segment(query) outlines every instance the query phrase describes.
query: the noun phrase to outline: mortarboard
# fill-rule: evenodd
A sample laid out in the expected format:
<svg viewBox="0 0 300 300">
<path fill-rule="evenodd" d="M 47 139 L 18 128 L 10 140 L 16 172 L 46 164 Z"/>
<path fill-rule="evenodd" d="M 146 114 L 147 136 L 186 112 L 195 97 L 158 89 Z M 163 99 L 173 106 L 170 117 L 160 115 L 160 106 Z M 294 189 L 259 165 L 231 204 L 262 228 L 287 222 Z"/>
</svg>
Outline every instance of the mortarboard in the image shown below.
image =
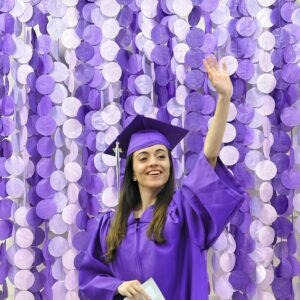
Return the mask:
<svg viewBox="0 0 300 300">
<path fill-rule="evenodd" d="M 117 180 L 118 196 L 119 198 L 120 186 L 120 182 L 119 178 L 120 174 L 120 170 L 119 159 L 121 158 L 126 159 L 129 155 L 138 150 L 158 144 L 162 144 L 171 150 L 178 144 L 189 131 L 183 128 L 150 118 L 139 115 L 137 115 L 129 125 L 125 128 L 108 148 L 103 152 L 106 154 L 115 156 L 117 161 Z"/>
</svg>

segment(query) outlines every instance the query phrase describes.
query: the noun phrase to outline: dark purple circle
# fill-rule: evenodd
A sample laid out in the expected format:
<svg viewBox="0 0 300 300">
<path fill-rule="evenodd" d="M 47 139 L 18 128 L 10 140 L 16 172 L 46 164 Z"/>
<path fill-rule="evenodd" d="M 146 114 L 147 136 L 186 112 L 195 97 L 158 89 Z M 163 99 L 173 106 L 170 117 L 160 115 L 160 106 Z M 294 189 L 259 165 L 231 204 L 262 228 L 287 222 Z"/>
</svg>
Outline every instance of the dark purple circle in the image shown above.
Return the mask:
<svg viewBox="0 0 300 300">
<path fill-rule="evenodd" d="M 136 53 L 129 56 L 127 70 L 130 74 L 135 74 L 141 71 L 142 69 L 142 57 L 141 55 Z"/>
<path fill-rule="evenodd" d="M 272 226 L 273 227 L 275 231 L 277 236 L 283 238 L 287 238 L 291 232 L 293 228 L 291 221 L 284 217 L 279 216 L 273 223 Z"/>
<path fill-rule="evenodd" d="M 130 44 L 132 40 L 133 36 L 132 35 L 132 31 L 127 28 L 124 28 L 120 30 L 115 40 L 121 48 L 127 48 Z"/>
<path fill-rule="evenodd" d="M 14 99 L 10 96 L 5 95 L 2 99 L 1 108 L 0 112 L 2 115 L 9 116 L 13 114 L 14 112 L 15 106 Z"/>
<path fill-rule="evenodd" d="M 186 37 L 186 41 L 190 48 L 195 49 L 199 48 L 203 45 L 205 37 L 205 34 L 203 30 L 197 27 L 192 27 Z"/>
<path fill-rule="evenodd" d="M 153 61 L 154 62 L 159 65 L 165 65 L 169 63 L 171 58 L 170 49 L 166 46 L 162 45 L 158 45 L 152 50 L 151 54 L 151 58 Z"/>
<path fill-rule="evenodd" d="M 253 64 L 251 60 L 247 59 L 243 59 L 238 62 L 238 68 L 236 71 L 236 72 L 239 77 L 240 78 L 247 81 L 251 79 L 254 74 L 255 70 L 254 64 Z"/>
<path fill-rule="evenodd" d="M 199 70 L 190 70 L 186 75 L 185 82 L 186 86 L 192 90 L 196 90 L 202 87 L 204 80 L 204 73 Z"/>
<path fill-rule="evenodd" d="M 53 155 L 56 149 L 54 141 L 49 137 L 44 137 L 40 138 L 37 144 L 37 150 L 39 154 L 45 157 L 49 157 L 49 156 Z"/>
<path fill-rule="evenodd" d="M 26 219 L 29 225 L 33 227 L 37 227 L 43 223 L 43 221 L 36 213 L 36 208 L 34 207 L 32 207 L 27 214 Z"/>
<path fill-rule="evenodd" d="M 194 6 L 188 17 L 188 21 L 191 27 L 195 26 L 199 23 L 201 16 L 201 8 L 198 6 Z"/>
<path fill-rule="evenodd" d="M 192 92 L 188 94 L 185 100 L 185 107 L 188 112 L 191 111 L 201 111 L 202 108 L 204 104 L 202 100 L 203 95 L 199 92 Z"/>
<path fill-rule="evenodd" d="M 37 106 L 37 112 L 40 116 L 44 116 L 49 114 L 52 108 L 52 101 L 50 97 L 48 96 L 43 96 Z"/>
<path fill-rule="evenodd" d="M 132 22 L 133 18 L 133 12 L 130 7 L 129 8 L 126 4 L 120 11 L 117 17 L 118 22 L 121 27 L 125 27 L 129 26 Z"/>
<path fill-rule="evenodd" d="M 167 29 L 166 26 L 165 26 L 161 24 L 157 24 L 152 30 L 151 32 L 151 36 L 153 41 L 158 44 L 165 44 L 169 39 L 169 34 Z"/>
<path fill-rule="evenodd" d="M 45 74 L 50 73 L 53 69 L 53 65 L 54 67 L 53 61 L 51 56 L 47 54 L 45 54 L 40 57 L 39 58 L 38 63 L 37 70 L 39 74 Z"/>
<path fill-rule="evenodd" d="M 204 64 L 202 63 L 205 56 L 204 55 L 203 51 L 199 49 L 189 49 L 185 56 L 185 64 L 190 67 L 193 68 L 199 68 Z"/>
<path fill-rule="evenodd" d="M 283 195 L 279 195 L 273 198 L 272 198 L 271 202 L 273 206 L 276 210 L 276 212 L 280 215 L 284 214 L 287 211 L 289 204 L 287 196 Z"/>
<path fill-rule="evenodd" d="M 75 67 L 75 75 L 76 79 L 77 79 L 81 82 L 85 84 L 89 82 L 93 79 L 94 73 L 94 68 L 90 65 L 86 63 L 82 63 Z"/>
<path fill-rule="evenodd" d="M 172 74 L 169 67 L 165 66 L 156 66 L 155 68 L 155 72 L 156 82 L 161 86 L 167 86 L 167 85 L 171 79 L 172 78 Z"/>
<path fill-rule="evenodd" d="M 12 209 L 13 201 L 9 199 L 3 199 L 1 200 L 0 201 L 0 218 L 4 220 L 5 219 L 9 219 L 11 217 L 12 213 Z"/>
<path fill-rule="evenodd" d="M 41 54 L 46 54 L 50 52 L 51 43 L 52 41 L 50 36 L 48 35 L 42 35 L 37 38 L 35 45 L 36 50 Z"/>
<path fill-rule="evenodd" d="M 85 41 L 83 41 L 75 50 L 77 58 L 83 62 L 86 62 L 91 59 L 94 55 L 94 47 L 89 43 Z"/>
</svg>

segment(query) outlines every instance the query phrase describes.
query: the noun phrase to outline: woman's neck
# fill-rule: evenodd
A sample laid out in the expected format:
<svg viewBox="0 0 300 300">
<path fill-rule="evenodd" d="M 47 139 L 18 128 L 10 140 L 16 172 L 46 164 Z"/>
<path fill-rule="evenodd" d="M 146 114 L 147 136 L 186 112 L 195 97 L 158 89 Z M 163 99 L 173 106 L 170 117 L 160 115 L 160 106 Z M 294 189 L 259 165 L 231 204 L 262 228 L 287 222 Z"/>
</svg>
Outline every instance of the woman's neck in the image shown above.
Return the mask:
<svg viewBox="0 0 300 300">
<path fill-rule="evenodd" d="M 157 190 L 144 189 L 141 187 L 139 188 L 141 199 L 141 203 L 135 210 L 134 208 L 135 214 L 136 215 L 141 216 L 141 215 L 145 210 L 156 202 L 157 196 L 161 189 Z"/>
</svg>

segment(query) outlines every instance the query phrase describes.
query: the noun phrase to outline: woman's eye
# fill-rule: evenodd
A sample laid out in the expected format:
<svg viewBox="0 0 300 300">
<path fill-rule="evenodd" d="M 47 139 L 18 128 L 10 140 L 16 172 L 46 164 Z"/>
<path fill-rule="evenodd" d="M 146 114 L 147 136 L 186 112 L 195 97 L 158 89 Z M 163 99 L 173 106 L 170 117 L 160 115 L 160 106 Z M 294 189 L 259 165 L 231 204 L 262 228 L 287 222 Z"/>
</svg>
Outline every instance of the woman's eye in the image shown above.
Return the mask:
<svg viewBox="0 0 300 300">
<path fill-rule="evenodd" d="M 142 161 L 146 160 L 146 157 L 144 157 L 139 160 Z"/>
<path fill-rule="evenodd" d="M 163 155 L 158 157 L 161 159 L 164 159 L 166 157 Z"/>
</svg>

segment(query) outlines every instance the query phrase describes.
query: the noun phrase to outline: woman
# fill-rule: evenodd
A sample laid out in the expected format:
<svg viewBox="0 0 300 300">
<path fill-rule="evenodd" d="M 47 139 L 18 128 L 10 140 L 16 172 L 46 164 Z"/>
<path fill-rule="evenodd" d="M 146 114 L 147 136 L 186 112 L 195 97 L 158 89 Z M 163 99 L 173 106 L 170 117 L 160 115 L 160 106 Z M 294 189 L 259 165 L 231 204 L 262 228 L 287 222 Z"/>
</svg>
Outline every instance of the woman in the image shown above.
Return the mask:
<svg viewBox="0 0 300 300">
<path fill-rule="evenodd" d="M 122 149 L 120 156 L 127 159 L 122 190 L 117 213 L 109 212 L 102 215 L 81 266 L 79 273 L 80 290 L 90 299 L 108 300 L 128 298 L 138 300 L 151 299 L 142 286 L 143 282 L 152 277 L 167 300 L 189 300 L 208 299 L 208 283 L 205 252 L 214 242 L 243 202 L 247 195 L 231 174 L 223 165 L 218 156 L 226 124 L 232 90 L 232 86 L 225 65 L 221 71 L 215 58 L 209 58 L 203 62 L 211 82 L 219 95 L 215 115 L 207 135 L 204 146 L 192 170 L 184 180 L 181 188 L 174 193 L 174 178 L 171 151 L 186 133 L 184 129 L 139 116 L 120 134 L 118 140 Z M 105 153 L 113 154 L 112 149 L 116 145 L 115 141 Z"/>
</svg>

